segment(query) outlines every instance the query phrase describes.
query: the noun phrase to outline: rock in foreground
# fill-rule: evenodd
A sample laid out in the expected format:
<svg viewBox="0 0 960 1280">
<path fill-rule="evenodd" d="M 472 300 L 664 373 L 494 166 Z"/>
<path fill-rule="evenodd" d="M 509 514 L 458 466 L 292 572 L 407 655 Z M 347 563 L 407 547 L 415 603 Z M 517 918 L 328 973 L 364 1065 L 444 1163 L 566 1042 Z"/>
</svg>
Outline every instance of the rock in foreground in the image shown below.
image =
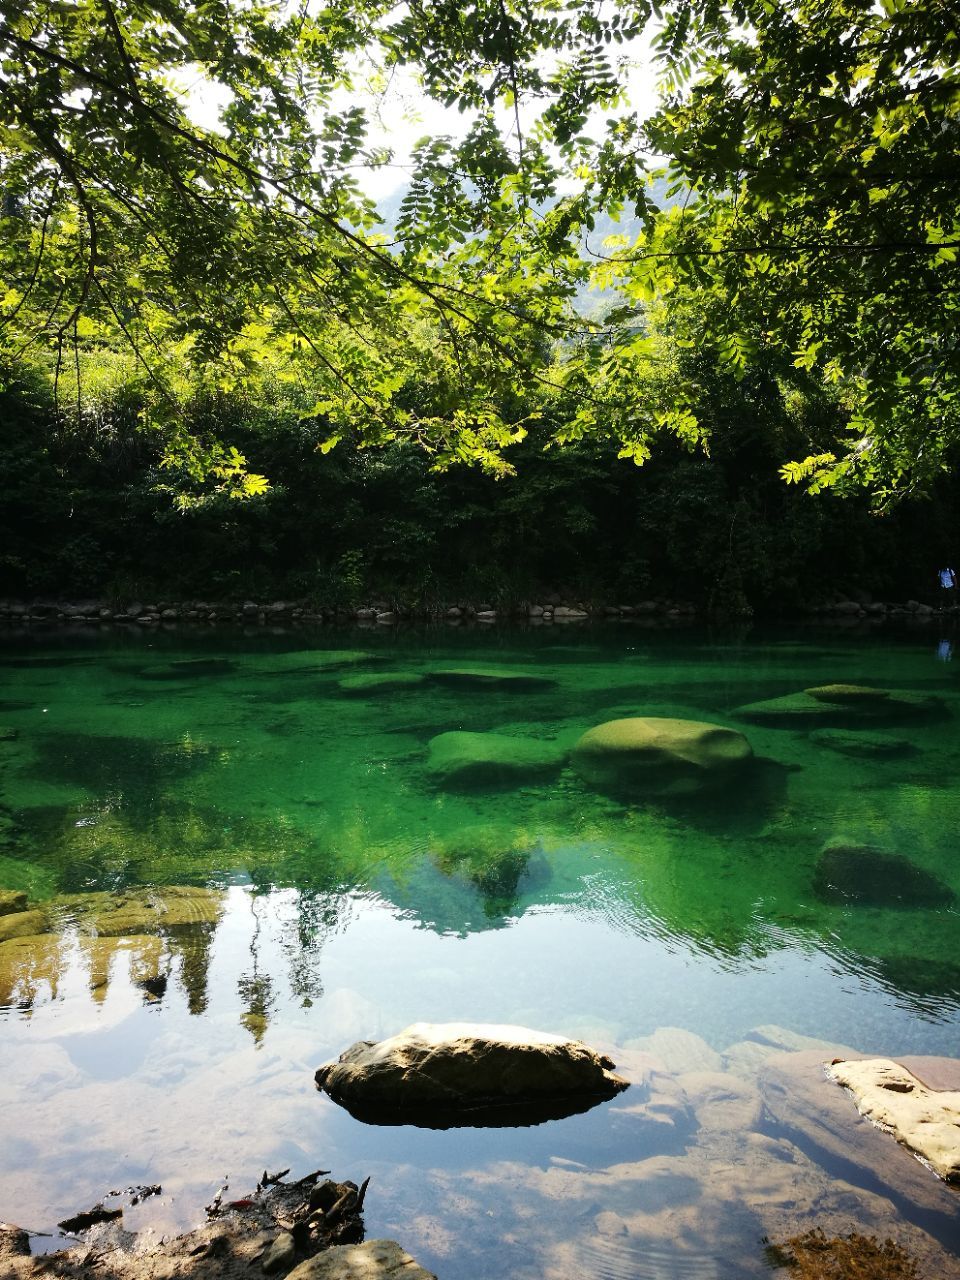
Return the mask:
<svg viewBox="0 0 960 1280">
<path fill-rule="evenodd" d="M 870 1059 L 835 1063 L 827 1072 L 836 1082 L 850 1089 L 861 1114 L 892 1132 L 897 1141 L 919 1156 L 940 1176 L 950 1182 L 960 1182 L 960 1091 L 939 1090 L 929 1087 L 905 1067 L 888 1059 Z"/>
<path fill-rule="evenodd" d="M 691 794 L 724 781 L 752 758 L 752 750 L 746 738 L 738 731 L 714 724 L 689 720 L 655 717 L 633 717 L 609 721 L 589 730 L 578 740 L 573 753 L 574 765 L 583 778 L 594 786 L 621 793 L 658 794 Z"/>
<path fill-rule="evenodd" d="M 289 1276 L 289 1280 L 436 1280 L 436 1276 L 423 1268 L 393 1240 L 375 1239 L 356 1245 L 336 1246 L 301 1263 Z"/>
<path fill-rule="evenodd" d="M 432 1128 L 467 1126 L 527 1125 L 582 1112 L 626 1088 L 628 1082 L 613 1073 L 614 1061 L 576 1040 L 515 1026 L 461 1023 L 445 1024 L 417 1023 L 383 1042 L 361 1041 L 316 1072 L 316 1084 L 358 1119 L 379 1124 L 414 1124 Z"/>
</svg>

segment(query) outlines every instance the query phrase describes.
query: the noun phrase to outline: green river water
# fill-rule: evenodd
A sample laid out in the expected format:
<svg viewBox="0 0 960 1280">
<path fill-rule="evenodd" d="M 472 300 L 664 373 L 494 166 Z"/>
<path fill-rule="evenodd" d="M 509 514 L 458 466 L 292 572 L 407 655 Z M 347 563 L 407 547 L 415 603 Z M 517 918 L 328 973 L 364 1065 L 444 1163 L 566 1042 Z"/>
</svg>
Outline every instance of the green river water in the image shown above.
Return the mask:
<svg viewBox="0 0 960 1280">
<path fill-rule="evenodd" d="M 805 1195 L 825 1197 L 830 1183 L 796 1157 L 794 1204 L 786 1206 L 762 1120 L 750 1146 L 739 1118 L 708 1132 L 693 1108 L 639 1086 L 589 1113 L 532 1128 L 442 1131 L 364 1126 L 313 1090 L 312 1071 L 357 1039 L 386 1036 L 417 1020 L 513 1023 L 578 1036 L 628 1062 L 651 1053 L 695 1095 L 697 1072 L 730 1079 L 730 1107 L 746 1105 L 767 1052 L 805 1036 L 870 1053 L 960 1055 L 960 665 L 932 632 L 910 637 L 723 638 L 616 626 L 525 631 L 320 631 L 310 634 L 5 635 L 0 643 L 0 888 L 26 891 L 41 921 L 27 939 L 0 943 L 0 1217 L 39 1230 L 126 1184 L 162 1182 L 164 1193 L 129 1215 L 129 1226 L 161 1232 L 192 1226 L 226 1175 L 239 1196 L 266 1167 L 370 1180 L 366 1233 L 393 1236 L 445 1280 L 495 1276 L 760 1276 L 771 1203 L 792 1223 L 817 1225 Z M 570 748 L 588 727 L 626 716 L 678 717 L 729 725 L 745 733 L 760 764 L 704 797 L 601 794 L 568 765 L 553 774 L 441 787 L 427 768 L 429 739 L 446 731 L 495 732 Z M 907 858 L 935 898 L 910 906 L 895 869 L 859 896 L 822 887 L 821 850 L 841 843 Z M 837 681 L 896 691 L 892 709 L 860 718 L 848 704 L 765 724 L 742 718 L 737 708 Z M 150 936 L 103 925 L 120 892 L 190 886 L 175 922 Z M 721 1189 L 757 1152 L 757 1194 Z M 532 677 L 527 682 L 435 677 L 449 670 Z M 351 676 L 393 674 L 427 678 L 365 685 Z M 864 733 L 879 754 L 847 754 Z"/>
</svg>

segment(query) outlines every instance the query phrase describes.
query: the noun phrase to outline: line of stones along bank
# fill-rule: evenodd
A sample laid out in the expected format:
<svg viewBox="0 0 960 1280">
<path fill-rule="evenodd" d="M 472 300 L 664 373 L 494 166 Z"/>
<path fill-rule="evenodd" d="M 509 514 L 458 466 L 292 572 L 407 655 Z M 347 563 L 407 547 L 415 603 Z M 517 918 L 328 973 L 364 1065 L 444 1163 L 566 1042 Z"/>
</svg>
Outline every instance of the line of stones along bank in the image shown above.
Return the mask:
<svg viewBox="0 0 960 1280">
<path fill-rule="evenodd" d="M 600 605 L 578 601 L 566 603 L 559 597 L 546 597 L 543 603 L 524 603 L 499 610 L 488 604 L 455 604 L 412 608 L 380 602 L 353 609 L 319 607 L 300 602 L 279 601 L 259 602 L 248 600 L 241 603 L 178 602 L 142 603 L 135 601 L 119 605 L 99 600 L 69 602 L 0 600 L 0 622 L 11 624 L 48 624 L 131 625 L 149 628 L 180 624 L 219 623 L 254 625 L 285 625 L 352 622 L 362 625 L 391 625 L 407 621 L 442 620 L 454 625 L 465 623 L 491 624 L 503 619 L 526 620 L 532 625 L 585 621 L 591 619 L 641 618 L 688 619 L 696 616 L 696 608 L 689 603 L 658 599 L 623 605 Z"/>
<path fill-rule="evenodd" d="M 660 598 L 617 605 L 570 599 L 553 594 L 542 596 L 542 603 L 520 603 L 500 609 L 483 602 L 410 607 L 379 600 L 360 608 L 324 607 L 303 601 L 227 602 L 190 601 L 150 603 L 131 601 L 124 603 L 95 599 L 65 602 L 46 599 L 28 601 L 0 599 L 0 624 L 27 625 L 128 625 L 148 628 L 193 624 L 225 624 L 298 626 L 328 623 L 387 626 L 412 621 L 444 621 L 453 626 L 523 620 L 534 626 L 595 620 L 636 620 L 653 624 L 690 621 L 702 613 L 692 603 Z M 960 605 L 936 606 L 912 599 L 900 604 L 841 598 L 800 608 L 795 615 L 810 621 L 838 624 L 895 622 L 922 623 L 947 615 L 960 617 Z"/>
</svg>

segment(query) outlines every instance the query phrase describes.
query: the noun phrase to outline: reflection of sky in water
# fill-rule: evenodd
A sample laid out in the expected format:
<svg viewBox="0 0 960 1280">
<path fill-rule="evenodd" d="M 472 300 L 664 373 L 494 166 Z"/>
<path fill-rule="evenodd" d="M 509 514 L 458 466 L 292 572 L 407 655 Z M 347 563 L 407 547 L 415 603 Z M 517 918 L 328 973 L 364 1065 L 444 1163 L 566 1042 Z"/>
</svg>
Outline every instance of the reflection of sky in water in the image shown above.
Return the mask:
<svg viewBox="0 0 960 1280">
<path fill-rule="evenodd" d="M 953 851 L 960 806 L 954 720 L 893 729 L 914 747 L 903 759 L 859 761 L 812 747 L 805 731 L 744 727 L 756 751 L 781 768 L 750 796 L 723 796 L 708 805 L 646 809 L 588 793 L 573 776 L 491 795 L 435 792 L 421 776 L 430 735 L 456 727 L 549 737 L 565 745 L 593 722 L 630 711 L 729 720 L 731 708 L 834 679 L 954 695 L 951 672 L 926 647 L 734 648 L 639 644 L 623 631 L 601 646 L 467 638 L 439 654 L 373 635 L 371 670 L 505 661 L 549 675 L 560 693 L 464 695 L 437 688 L 374 703 L 336 695 L 342 667 L 303 676 L 297 656 L 231 654 L 202 677 L 163 665 L 187 653 L 144 654 L 131 647 L 95 662 L 11 667 L 2 721 L 19 729 L 0 780 L 18 828 L 0 849 L 0 886 L 27 887 L 34 898 L 142 883 L 225 885 L 224 913 L 198 949 L 185 929 L 138 959 L 161 998 L 150 1000 L 127 977 L 124 944 L 93 1000 L 72 924 L 62 938 L 66 963 L 54 1001 L 42 983 L 32 1009 L 0 1011 L 0 1100 L 5 1158 L 0 1173 L 0 1216 L 40 1227 L 96 1200 L 111 1186 L 161 1181 L 165 1192 L 127 1215 L 160 1231 L 191 1225 L 226 1173 L 240 1195 L 265 1167 L 373 1178 L 366 1214 L 368 1234 L 393 1234 L 447 1279 L 488 1274 L 674 1276 L 752 1274 L 744 1260 L 765 1228 L 746 1192 L 727 1204 L 702 1174 L 751 1163 L 768 1202 L 777 1203 L 778 1167 L 763 1136 L 706 1137 L 682 1107 L 667 1122 L 645 1113 L 642 1085 L 590 1113 L 533 1129 L 437 1132 L 364 1127 L 313 1090 L 313 1069 L 357 1039 L 388 1035 L 414 1020 L 513 1022 L 581 1037 L 627 1062 L 658 1027 L 684 1027 L 722 1053 L 717 1070 L 750 1074 L 765 1051 L 754 1029 L 772 1025 L 865 1052 L 960 1054 L 956 912 L 827 907 L 811 894 L 812 870 L 824 841 L 839 838 L 899 851 L 960 889 Z"/>
</svg>

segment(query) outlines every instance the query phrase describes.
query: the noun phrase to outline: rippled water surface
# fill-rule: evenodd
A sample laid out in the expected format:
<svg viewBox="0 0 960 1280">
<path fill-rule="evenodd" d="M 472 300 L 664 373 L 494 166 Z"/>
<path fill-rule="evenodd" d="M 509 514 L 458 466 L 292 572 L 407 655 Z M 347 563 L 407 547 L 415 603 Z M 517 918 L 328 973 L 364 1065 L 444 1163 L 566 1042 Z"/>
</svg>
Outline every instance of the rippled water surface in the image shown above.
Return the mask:
<svg viewBox="0 0 960 1280">
<path fill-rule="evenodd" d="M 828 1198 L 829 1179 L 799 1157 L 780 1183 L 786 1148 L 755 1107 L 758 1072 L 770 1052 L 816 1039 L 870 1053 L 960 1055 L 959 667 L 929 638 L 720 639 L 623 627 L 578 631 L 386 634 L 379 630 L 230 638 L 229 633 L 75 638 L 5 636 L 0 644 L 0 888 L 27 891 L 34 917 L 0 944 L 0 1216 L 39 1230 L 125 1184 L 162 1182 L 165 1193 L 130 1215 L 130 1225 L 167 1231 L 192 1225 L 226 1174 L 240 1195 L 266 1166 L 371 1179 L 367 1234 L 393 1235 L 442 1277 L 763 1275 L 762 1245 L 773 1209 L 796 1227 L 811 1225 L 802 1190 Z M 594 1112 L 534 1128 L 442 1132 L 363 1126 L 313 1090 L 312 1071 L 358 1038 L 381 1037 L 417 1020 L 510 1022 L 582 1037 L 634 1068 L 636 1087 Z M 759 762 L 703 796 L 599 792 L 569 765 L 568 751 L 590 726 L 635 714 L 710 721 L 742 730 Z M 428 771 L 429 740 L 454 729 L 550 742 L 564 764 L 551 772 L 442 783 Z M 886 710 L 835 703 L 820 715 L 742 716 L 739 708 L 839 681 L 894 691 Z M 899 856 L 860 888 L 841 885 L 821 851 L 839 846 Z M 757 1188 L 721 1189 L 755 1152 Z M 478 671 L 528 680 L 482 681 L 442 673 Z M 719 1097 L 708 1125 L 703 1089 Z M 874 754 L 848 754 L 866 734 Z"/>
</svg>

